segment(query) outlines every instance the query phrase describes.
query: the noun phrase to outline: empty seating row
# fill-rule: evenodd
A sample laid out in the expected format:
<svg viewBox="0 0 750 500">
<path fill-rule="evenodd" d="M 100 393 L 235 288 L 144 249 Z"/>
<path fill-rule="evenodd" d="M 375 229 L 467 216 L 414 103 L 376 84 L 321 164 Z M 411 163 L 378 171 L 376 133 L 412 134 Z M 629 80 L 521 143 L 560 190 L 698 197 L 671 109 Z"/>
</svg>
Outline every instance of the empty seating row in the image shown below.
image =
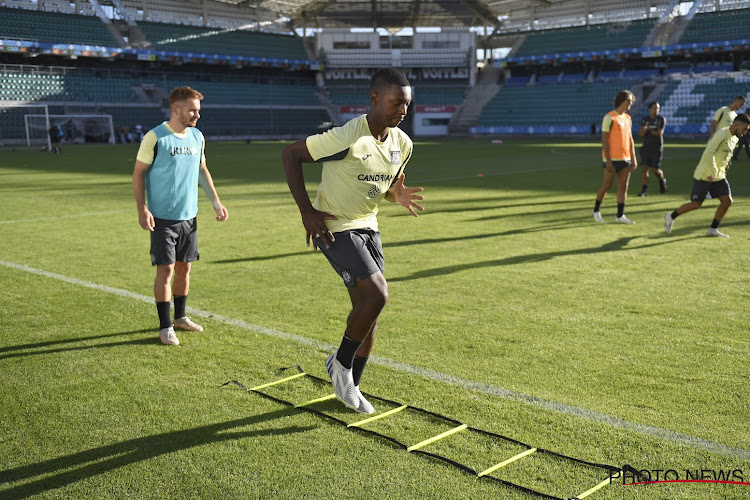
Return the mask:
<svg viewBox="0 0 750 500">
<path fill-rule="evenodd" d="M 515 56 L 524 56 L 598 50 L 610 50 L 642 46 L 648 34 L 654 25 L 656 20 L 650 19 L 648 20 L 638 20 L 623 24 L 602 24 L 546 30 L 528 33 L 524 41 Z"/>
<path fill-rule="evenodd" d="M 294 36 L 229 29 L 218 29 L 144 21 L 137 23 L 155 49 L 168 51 L 247 56 L 286 59 L 307 60 L 308 58 L 301 39 Z"/>
<path fill-rule="evenodd" d="M 599 124 L 604 114 L 612 109 L 614 96 L 629 84 L 618 83 L 596 83 L 547 86 L 542 93 L 539 88 L 518 86 L 502 88 L 481 112 L 479 126 L 521 126 L 532 127 L 555 126 L 561 127 L 574 125 L 585 128 L 593 121 Z"/>
<path fill-rule="evenodd" d="M 681 38 L 679 43 L 693 43 L 740 39 L 748 37 L 746 31 L 740 28 L 750 25 L 750 8 L 746 8 L 706 13 L 699 13 L 691 20 Z"/>
<path fill-rule="evenodd" d="M 659 100 L 662 104 L 661 113 L 667 119 L 667 123 L 690 128 L 707 131 L 716 110 L 721 107 L 730 104 L 736 95 L 746 95 L 750 87 L 750 75 L 740 75 L 721 78 L 710 77 L 678 78 L 670 80 L 662 92 Z"/>
<path fill-rule="evenodd" d="M 0 38 L 30 40 L 51 43 L 68 43 L 114 47 L 118 45 L 100 18 L 90 16 L 14 8 L 0 7 Z"/>
</svg>

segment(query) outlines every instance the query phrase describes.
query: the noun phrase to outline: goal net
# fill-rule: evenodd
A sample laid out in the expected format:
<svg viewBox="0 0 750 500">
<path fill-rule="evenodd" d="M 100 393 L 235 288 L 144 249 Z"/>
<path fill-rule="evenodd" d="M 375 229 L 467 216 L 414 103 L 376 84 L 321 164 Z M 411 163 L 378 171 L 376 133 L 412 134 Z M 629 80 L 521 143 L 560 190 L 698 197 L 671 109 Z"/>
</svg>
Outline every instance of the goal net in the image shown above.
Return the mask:
<svg viewBox="0 0 750 500">
<path fill-rule="evenodd" d="M 33 142 L 25 123 L 25 116 L 29 114 L 35 114 L 42 117 L 42 122 L 46 124 L 49 113 L 47 105 L 35 104 L 29 104 L 21 102 L 0 102 L 0 145 L 16 145 L 25 144 L 29 146 L 33 145 L 50 149 L 50 143 L 48 135 L 34 137 Z"/>
<path fill-rule="evenodd" d="M 107 114 L 27 114 L 24 116 L 26 132 L 30 145 L 44 141 L 44 137 L 49 137 L 49 129 L 52 123 L 57 124 L 62 133 L 61 143 L 108 143 L 113 144 L 115 139 L 112 116 Z"/>
</svg>

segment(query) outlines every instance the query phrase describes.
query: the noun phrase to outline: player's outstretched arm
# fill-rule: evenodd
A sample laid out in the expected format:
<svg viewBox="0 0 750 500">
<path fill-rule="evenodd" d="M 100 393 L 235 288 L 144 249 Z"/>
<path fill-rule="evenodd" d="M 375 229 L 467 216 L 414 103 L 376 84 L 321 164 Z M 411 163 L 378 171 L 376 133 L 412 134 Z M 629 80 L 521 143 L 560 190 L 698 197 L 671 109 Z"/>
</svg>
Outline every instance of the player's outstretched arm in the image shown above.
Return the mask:
<svg viewBox="0 0 750 500">
<path fill-rule="evenodd" d="M 155 226 L 154 217 L 148 209 L 145 200 L 145 173 L 150 168 L 149 164 L 136 160 L 134 169 L 133 180 L 133 189 L 136 202 L 139 221 L 139 225 L 145 230 L 153 231 Z"/>
<path fill-rule="evenodd" d="M 199 183 L 211 201 L 216 214 L 216 221 L 225 221 L 228 217 L 228 210 L 223 205 L 220 200 L 216 190 L 210 173 L 205 162 L 202 162 L 200 167 L 199 178 Z"/>
<path fill-rule="evenodd" d="M 315 209 L 312 205 L 306 190 L 302 167 L 302 162 L 313 164 L 314 160 L 310 154 L 305 141 L 301 140 L 286 147 L 282 154 L 282 161 L 288 185 L 295 201 L 298 206 L 306 232 L 306 243 L 309 248 L 311 242 L 315 251 L 318 247 L 316 237 L 320 236 L 327 249 L 335 239 L 324 220 L 337 220 L 335 216 Z"/>
<path fill-rule="evenodd" d="M 417 217 L 419 215 L 415 212 L 415 208 L 421 211 L 425 209 L 413 200 L 423 200 L 424 196 L 413 194 L 415 193 L 423 191 L 423 187 L 409 188 L 404 185 L 405 175 L 403 172 L 391 186 L 386 193 L 385 198 L 389 201 L 396 202 L 408 209 L 413 216 Z"/>
</svg>

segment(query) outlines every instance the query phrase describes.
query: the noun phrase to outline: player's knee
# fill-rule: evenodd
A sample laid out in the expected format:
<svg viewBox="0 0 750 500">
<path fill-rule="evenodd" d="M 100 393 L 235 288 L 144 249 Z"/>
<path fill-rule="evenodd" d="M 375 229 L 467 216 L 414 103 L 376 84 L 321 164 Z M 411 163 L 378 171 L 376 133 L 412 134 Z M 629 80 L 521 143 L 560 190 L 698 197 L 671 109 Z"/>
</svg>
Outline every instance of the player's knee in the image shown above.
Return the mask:
<svg viewBox="0 0 750 500">
<path fill-rule="evenodd" d="M 190 273 L 191 267 L 191 263 L 189 262 L 179 262 L 175 263 L 175 272 L 180 274 L 183 275 L 187 275 Z"/>
<path fill-rule="evenodd" d="M 157 265 L 157 269 L 156 274 L 157 280 L 164 281 L 168 282 L 171 279 L 174 272 L 174 264 L 167 265 Z"/>
<path fill-rule="evenodd" d="M 383 283 L 378 283 L 370 289 L 366 297 L 371 307 L 378 310 L 382 310 L 385 306 L 389 299 L 389 296 L 387 284 L 383 281 Z"/>
</svg>

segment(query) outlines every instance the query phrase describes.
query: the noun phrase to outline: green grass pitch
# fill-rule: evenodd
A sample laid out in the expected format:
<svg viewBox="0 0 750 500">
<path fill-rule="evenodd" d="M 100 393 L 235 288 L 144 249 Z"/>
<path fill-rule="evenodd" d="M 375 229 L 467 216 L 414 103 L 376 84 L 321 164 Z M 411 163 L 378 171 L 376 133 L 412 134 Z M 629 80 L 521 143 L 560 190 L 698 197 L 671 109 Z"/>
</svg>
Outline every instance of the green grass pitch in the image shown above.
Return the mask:
<svg viewBox="0 0 750 500">
<path fill-rule="evenodd" d="M 159 344 L 147 234 L 138 225 L 130 181 L 137 145 L 66 147 L 61 155 L 23 150 L 0 152 L 0 498 L 534 498 L 322 419 L 223 384 L 233 378 L 250 387 L 292 374 L 278 369 L 297 365 L 320 377 L 328 346 L 338 344 L 349 309 L 346 290 L 323 256 L 306 248 L 299 214 L 286 185 L 280 160 L 283 143 L 208 143 L 208 164 L 230 218 L 218 224 L 205 195 L 200 192 L 200 261 L 193 266 L 189 307 L 199 308 L 205 333 L 179 333 L 179 348 Z M 590 215 L 601 180 L 600 146 L 595 142 L 506 141 L 501 145 L 484 140 L 416 141 L 405 184 L 424 186 L 425 212 L 418 219 L 386 201 L 379 214 L 391 298 L 380 320 L 375 355 L 361 382 L 364 391 L 439 413 L 470 425 L 586 460 L 655 470 L 732 472 L 750 483 L 750 371 L 748 243 L 750 236 L 750 161 L 742 155 L 728 173 L 735 200 L 721 227 L 730 239 L 705 238 L 717 201 L 708 199 L 701 210 L 679 217 L 671 236 L 663 234 L 663 215 L 688 200 L 693 171 L 704 144 L 667 142 L 664 163 L 670 190 L 662 196 L 652 176 L 650 197 L 638 198 L 640 169 L 632 177 L 626 214 L 636 225 L 616 225 L 614 187 L 601 206 L 606 224 L 596 224 Z M 606 474 L 533 454 L 501 469 L 496 476 L 557 496 L 572 497 L 606 479 Z M 587 497 L 622 499 L 750 498 L 750 485 L 682 483 L 626 486 L 616 483 Z M 425 447 L 481 470 L 519 453 L 519 448 L 459 434 Z M 404 411 L 373 426 L 413 444 L 446 430 L 443 424 Z M 281 397 L 300 402 L 327 394 L 301 380 L 268 389 Z M 335 401 L 316 406 L 345 419 L 358 419 Z M 314 197 L 319 166 L 305 166 L 310 195 Z"/>
</svg>

